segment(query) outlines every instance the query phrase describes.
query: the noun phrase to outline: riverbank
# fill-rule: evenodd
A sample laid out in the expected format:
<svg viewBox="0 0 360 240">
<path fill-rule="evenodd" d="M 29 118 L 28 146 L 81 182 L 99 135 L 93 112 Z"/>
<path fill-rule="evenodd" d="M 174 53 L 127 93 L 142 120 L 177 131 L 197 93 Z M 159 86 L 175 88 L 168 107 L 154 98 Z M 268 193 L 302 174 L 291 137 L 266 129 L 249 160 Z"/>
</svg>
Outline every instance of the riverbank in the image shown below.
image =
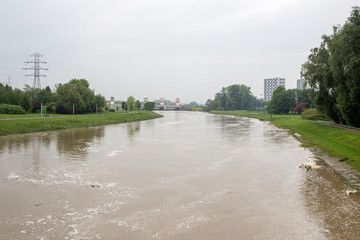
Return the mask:
<svg viewBox="0 0 360 240">
<path fill-rule="evenodd" d="M 6 118 L 2 118 L 0 122 L 0 136 L 15 134 L 55 130 L 74 128 L 79 128 L 95 126 L 114 124 L 147 120 L 158 118 L 163 116 L 154 112 L 146 111 L 142 111 L 131 114 L 124 113 L 116 114 L 97 114 L 72 115 L 52 117 L 44 117 L 40 118 L 34 117 L 27 118 L 6 120 Z"/>
<path fill-rule="evenodd" d="M 305 120 L 297 115 L 273 115 L 263 112 L 235 111 L 212 111 L 213 114 L 219 114 L 237 116 L 256 118 L 265 121 L 269 121 L 277 127 L 284 129 L 289 129 L 291 134 L 292 134 L 301 142 L 304 147 L 317 149 L 315 150 L 322 155 L 334 158 L 338 162 L 345 162 L 360 172 L 360 134 L 358 133 L 345 130 L 317 123 L 316 121 Z"/>
</svg>

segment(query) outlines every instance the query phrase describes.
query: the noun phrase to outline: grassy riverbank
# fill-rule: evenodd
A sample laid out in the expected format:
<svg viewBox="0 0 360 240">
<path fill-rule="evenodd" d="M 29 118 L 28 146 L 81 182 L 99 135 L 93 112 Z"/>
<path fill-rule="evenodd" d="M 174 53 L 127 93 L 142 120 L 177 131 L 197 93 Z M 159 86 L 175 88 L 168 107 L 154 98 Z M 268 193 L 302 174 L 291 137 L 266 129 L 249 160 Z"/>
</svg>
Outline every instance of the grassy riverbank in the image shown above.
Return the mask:
<svg viewBox="0 0 360 240">
<path fill-rule="evenodd" d="M 283 129 L 289 129 L 293 134 L 297 133 L 301 135 L 299 139 L 303 144 L 304 147 L 315 147 L 320 149 L 326 154 L 339 159 L 349 158 L 345 161 L 359 171 L 360 171 L 360 134 L 358 133 L 332 127 L 320 124 L 315 121 L 301 119 L 301 117 L 296 115 L 273 115 L 263 112 L 233 111 L 213 111 L 210 113 L 256 118 L 262 120 L 269 121 L 276 126 Z"/>
<path fill-rule="evenodd" d="M 27 119 L 27 115 L 22 115 L 23 119 L 15 119 L 7 120 L 2 115 L 0 122 L 0 136 L 14 134 L 34 132 L 63 129 L 88 127 L 129 122 L 139 121 L 152 119 L 162 117 L 162 116 L 154 112 L 145 111 L 141 111 L 133 114 L 120 113 L 122 114 L 106 114 L 98 115 L 94 114 L 74 115 L 65 115 L 53 117 L 49 117 L 37 118 L 33 116 L 29 116 Z"/>
</svg>

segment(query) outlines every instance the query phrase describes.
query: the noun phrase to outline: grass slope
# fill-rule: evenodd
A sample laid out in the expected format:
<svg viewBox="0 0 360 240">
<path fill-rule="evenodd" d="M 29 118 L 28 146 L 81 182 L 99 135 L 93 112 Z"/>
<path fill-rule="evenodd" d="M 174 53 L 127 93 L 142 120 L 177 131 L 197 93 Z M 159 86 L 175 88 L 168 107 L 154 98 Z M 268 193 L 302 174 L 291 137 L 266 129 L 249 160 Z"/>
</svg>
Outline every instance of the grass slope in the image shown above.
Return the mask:
<svg viewBox="0 0 360 240">
<path fill-rule="evenodd" d="M 347 163 L 359 171 L 360 171 L 360 134 L 358 133 L 332 127 L 320 124 L 315 121 L 301 119 L 301 117 L 296 115 L 272 115 L 262 112 L 234 111 L 213 111 L 210 113 L 249 117 L 269 121 L 279 128 L 288 129 L 293 133 L 297 133 L 302 136 L 299 140 L 301 141 L 304 147 L 318 147 L 326 154 L 339 159 L 348 158 Z"/>
<path fill-rule="evenodd" d="M 88 127 L 129 122 L 139 121 L 152 119 L 162 117 L 162 116 L 156 113 L 147 111 L 140 111 L 142 112 L 131 114 L 109 114 L 97 115 L 93 114 L 77 115 L 73 116 L 71 115 L 55 117 L 35 118 L 31 116 L 27 119 L 22 119 L 0 120 L 0 135 L 6 135 L 24 133 L 43 131 L 63 129 Z M 27 115 L 22 115 L 22 117 L 27 117 Z"/>
</svg>

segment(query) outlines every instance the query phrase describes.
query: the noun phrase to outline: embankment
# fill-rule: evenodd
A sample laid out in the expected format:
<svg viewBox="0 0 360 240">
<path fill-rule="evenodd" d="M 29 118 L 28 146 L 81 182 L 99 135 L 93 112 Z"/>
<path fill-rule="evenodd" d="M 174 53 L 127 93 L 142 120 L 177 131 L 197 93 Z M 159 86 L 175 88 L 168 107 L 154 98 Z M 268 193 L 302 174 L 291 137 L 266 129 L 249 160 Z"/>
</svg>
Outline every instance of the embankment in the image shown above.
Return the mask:
<svg viewBox="0 0 360 240">
<path fill-rule="evenodd" d="M 32 118 L 14 119 L 0 119 L 0 136 L 25 133 L 44 131 L 65 129 L 74 128 L 79 128 L 95 126 L 114 124 L 147 120 L 158 118 L 163 116 L 154 112 L 146 111 L 141 111 L 136 113 L 130 114 L 125 113 L 117 114 L 109 114 L 93 115 L 95 114 L 87 115 L 89 114 L 82 115 L 55 117 Z"/>
</svg>

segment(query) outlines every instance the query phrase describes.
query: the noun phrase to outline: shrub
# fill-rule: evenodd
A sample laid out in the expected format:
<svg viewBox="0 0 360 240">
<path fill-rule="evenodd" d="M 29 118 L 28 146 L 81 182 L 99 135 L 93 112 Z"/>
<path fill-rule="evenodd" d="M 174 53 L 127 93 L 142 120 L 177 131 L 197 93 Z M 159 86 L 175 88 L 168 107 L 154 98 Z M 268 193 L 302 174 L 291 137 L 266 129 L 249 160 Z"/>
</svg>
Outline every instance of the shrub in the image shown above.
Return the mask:
<svg viewBox="0 0 360 240">
<path fill-rule="evenodd" d="M 294 108 L 294 112 L 298 113 L 299 114 L 300 114 L 306 110 L 307 108 L 307 104 L 305 102 L 301 102 Z"/>
<path fill-rule="evenodd" d="M 217 108 L 213 110 L 215 111 L 224 111 L 224 108 L 222 107 L 217 107 Z"/>
<path fill-rule="evenodd" d="M 303 112 L 302 113 L 301 115 L 303 119 L 312 120 L 328 120 L 328 118 L 325 114 L 320 112 L 316 109 L 308 109 Z"/>
<path fill-rule="evenodd" d="M 20 106 L 16 105 L 4 104 L 0 104 L 0 113 L 3 114 L 25 114 L 25 110 Z"/>
<path fill-rule="evenodd" d="M 61 114 L 67 114 L 69 113 L 65 107 L 62 103 L 58 103 L 55 108 L 56 113 Z"/>
<path fill-rule="evenodd" d="M 54 111 L 54 109 L 52 105 L 48 105 L 46 108 L 46 112 L 49 113 L 53 113 Z"/>
<path fill-rule="evenodd" d="M 35 114 L 36 111 L 41 109 L 41 102 L 38 100 L 33 100 L 32 103 L 32 112 L 34 112 Z"/>
<path fill-rule="evenodd" d="M 110 112 L 115 112 L 115 109 L 111 108 L 107 110 Z"/>
</svg>

